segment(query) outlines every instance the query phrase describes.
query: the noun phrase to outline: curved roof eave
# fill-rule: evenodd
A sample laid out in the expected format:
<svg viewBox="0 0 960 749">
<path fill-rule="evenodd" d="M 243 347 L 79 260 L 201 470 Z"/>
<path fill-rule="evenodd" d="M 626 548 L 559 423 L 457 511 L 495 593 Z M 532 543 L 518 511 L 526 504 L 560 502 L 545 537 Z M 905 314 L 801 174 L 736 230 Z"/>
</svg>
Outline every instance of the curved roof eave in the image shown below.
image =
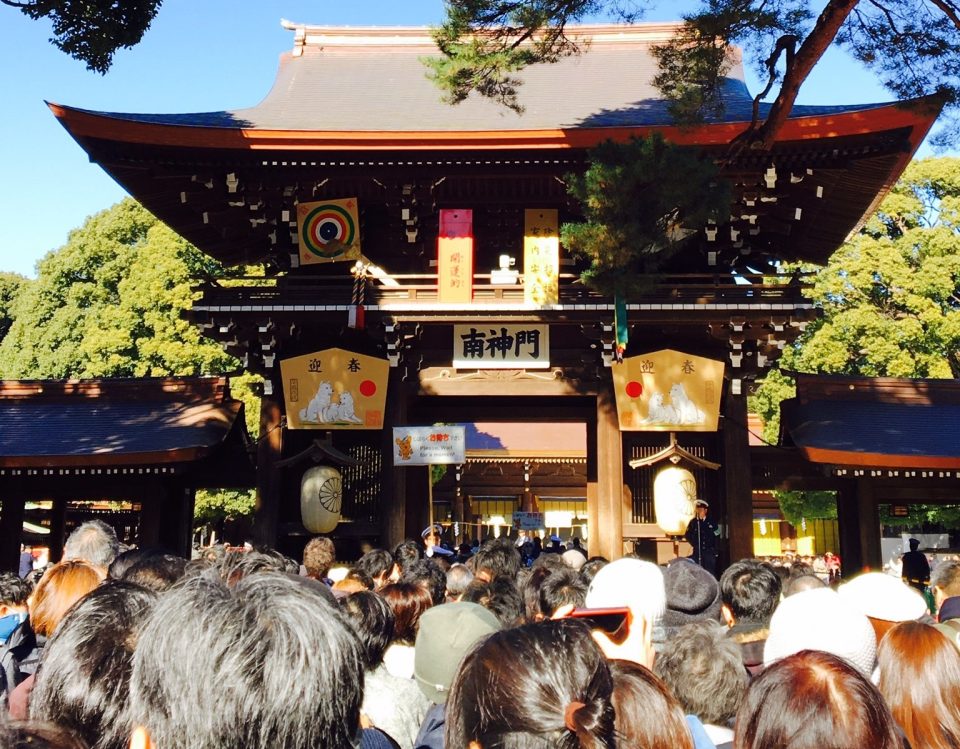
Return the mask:
<svg viewBox="0 0 960 749">
<path fill-rule="evenodd" d="M 708 123 L 692 127 L 665 125 L 586 127 L 535 130 L 381 131 L 281 130 L 184 124 L 175 116 L 153 116 L 149 122 L 131 115 L 93 111 L 47 102 L 49 108 L 71 135 L 80 142 L 92 139 L 120 143 L 182 148 L 260 151 L 387 151 L 541 149 L 565 149 L 588 148 L 608 139 L 620 140 L 657 131 L 672 142 L 683 145 L 724 146 L 749 127 L 746 121 Z M 789 118 L 778 134 L 777 142 L 819 140 L 852 135 L 875 133 L 907 127 L 913 128 L 912 145 L 916 148 L 935 120 L 943 103 L 937 96 L 928 96 L 901 102 L 854 106 L 836 111 Z"/>
</svg>

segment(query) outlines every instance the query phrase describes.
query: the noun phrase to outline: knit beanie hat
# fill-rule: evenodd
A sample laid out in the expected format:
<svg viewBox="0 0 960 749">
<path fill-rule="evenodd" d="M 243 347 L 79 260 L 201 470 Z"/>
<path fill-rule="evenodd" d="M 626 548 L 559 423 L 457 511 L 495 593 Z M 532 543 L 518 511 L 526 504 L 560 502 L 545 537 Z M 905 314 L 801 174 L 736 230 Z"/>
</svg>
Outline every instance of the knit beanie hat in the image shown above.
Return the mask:
<svg viewBox="0 0 960 749">
<path fill-rule="evenodd" d="M 478 641 L 501 629 L 501 624 L 495 615 L 479 604 L 468 602 L 453 602 L 431 607 L 421 616 L 415 645 L 414 666 L 415 679 L 422 693 L 433 703 L 445 703 L 461 660 Z"/>
<path fill-rule="evenodd" d="M 599 570 L 588 588 L 585 604 L 589 608 L 629 607 L 635 616 L 643 616 L 650 624 L 662 618 L 665 608 L 665 594 L 663 573 L 658 566 L 650 562 L 632 558 L 622 558 L 611 562 Z"/>
<path fill-rule="evenodd" d="M 691 622 L 704 620 L 719 621 L 721 603 L 719 585 L 717 581 L 711 573 L 688 558 L 677 558 L 668 563 L 663 571 L 666 599 L 666 607 L 662 621 L 663 625 L 668 628 L 678 627 Z"/>
<path fill-rule="evenodd" d="M 856 611 L 834 591 L 828 588 L 821 588 L 801 592 L 784 599 L 773 614 L 769 628 L 769 635 L 764 647 L 764 666 L 805 649 L 828 652 L 846 660 L 869 680 L 875 664 L 877 642 L 873 628 L 865 615 Z"/>
</svg>

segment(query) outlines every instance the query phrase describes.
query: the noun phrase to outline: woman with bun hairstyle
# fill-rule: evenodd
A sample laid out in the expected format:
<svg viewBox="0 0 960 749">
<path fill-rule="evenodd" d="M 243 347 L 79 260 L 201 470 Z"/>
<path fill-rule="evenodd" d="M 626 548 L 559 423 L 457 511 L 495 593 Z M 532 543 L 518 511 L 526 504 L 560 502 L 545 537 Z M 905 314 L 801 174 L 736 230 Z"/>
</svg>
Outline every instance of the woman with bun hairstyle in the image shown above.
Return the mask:
<svg viewBox="0 0 960 749">
<path fill-rule="evenodd" d="M 466 656 L 454 681 L 447 704 L 445 746 L 475 749 L 612 749 L 616 748 L 614 710 L 611 700 L 613 682 L 607 661 L 584 624 L 569 618 L 531 624 L 494 633 Z"/>
</svg>

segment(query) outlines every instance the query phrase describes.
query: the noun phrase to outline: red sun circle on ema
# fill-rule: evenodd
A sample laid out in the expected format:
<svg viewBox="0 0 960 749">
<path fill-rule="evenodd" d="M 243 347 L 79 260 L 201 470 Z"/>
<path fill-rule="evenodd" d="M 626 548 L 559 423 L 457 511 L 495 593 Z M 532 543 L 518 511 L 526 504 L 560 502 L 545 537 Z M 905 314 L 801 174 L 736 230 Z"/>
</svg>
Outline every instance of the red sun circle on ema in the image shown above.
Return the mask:
<svg viewBox="0 0 960 749">
<path fill-rule="evenodd" d="M 365 397 L 372 397 L 376 393 L 377 389 L 376 383 L 371 380 L 363 380 L 359 386 L 359 392 Z"/>
<path fill-rule="evenodd" d="M 631 381 L 626 384 L 625 391 L 628 397 L 637 398 L 641 396 L 643 391 L 643 387 L 641 383 L 637 381 Z"/>
</svg>

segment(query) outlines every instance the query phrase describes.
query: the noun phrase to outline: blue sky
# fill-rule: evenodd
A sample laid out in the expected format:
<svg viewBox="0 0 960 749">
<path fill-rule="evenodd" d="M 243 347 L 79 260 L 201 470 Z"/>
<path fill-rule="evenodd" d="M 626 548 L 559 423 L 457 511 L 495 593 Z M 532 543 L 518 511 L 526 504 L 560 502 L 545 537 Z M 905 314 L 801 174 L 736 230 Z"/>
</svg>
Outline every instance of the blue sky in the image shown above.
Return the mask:
<svg viewBox="0 0 960 749">
<path fill-rule="evenodd" d="M 58 124 L 43 100 L 96 110 L 130 112 L 185 112 L 230 109 L 253 105 L 267 93 L 273 81 L 279 55 L 292 47 L 292 33 L 279 27 L 281 18 L 303 23 L 330 25 L 430 25 L 442 19 L 442 0 L 356 0 L 336 3 L 326 0 L 167 0 L 140 45 L 117 54 L 111 71 L 103 77 L 90 71 L 49 44 L 49 24 L 30 20 L 16 9 L 0 5 L 0 68 L 2 75 L 0 130 L 0 270 L 33 276 L 36 260 L 65 243 L 70 230 L 81 225 L 86 217 L 117 202 L 126 194 L 100 168 L 88 162 L 85 154 Z M 823 104 L 883 101 L 891 99 L 868 74 L 836 53 L 810 77 L 801 94 L 800 103 Z"/>
</svg>

